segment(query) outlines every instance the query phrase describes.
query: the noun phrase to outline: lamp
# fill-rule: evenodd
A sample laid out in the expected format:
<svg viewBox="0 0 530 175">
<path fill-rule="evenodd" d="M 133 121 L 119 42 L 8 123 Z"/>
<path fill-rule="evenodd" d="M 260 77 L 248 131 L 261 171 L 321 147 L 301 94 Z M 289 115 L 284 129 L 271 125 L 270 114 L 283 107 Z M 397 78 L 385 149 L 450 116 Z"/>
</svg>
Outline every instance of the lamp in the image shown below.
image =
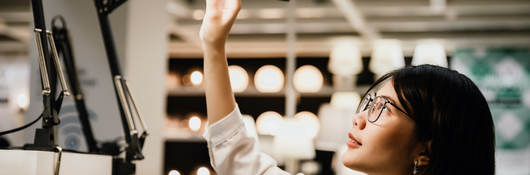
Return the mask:
<svg viewBox="0 0 530 175">
<path fill-rule="evenodd" d="M 440 43 L 435 41 L 424 41 L 417 45 L 414 51 L 413 59 L 411 64 L 414 65 L 429 64 L 436 65 L 444 67 L 447 67 L 448 65 L 447 59 L 444 46 Z"/>
<path fill-rule="evenodd" d="M 284 76 L 282 70 L 275 66 L 271 65 L 265 65 L 261 67 L 257 70 L 257 71 L 254 78 L 254 83 L 258 91 L 268 93 L 276 92 L 280 91 L 283 87 L 284 83 Z"/>
<path fill-rule="evenodd" d="M 330 72 L 336 75 L 343 76 L 351 76 L 357 74 L 361 72 L 363 68 L 362 59 L 361 61 L 362 56 L 359 48 L 355 42 L 346 40 L 341 40 L 336 43 L 331 51 L 330 55 L 330 59 L 328 64 L 328 68 Z"/>
<path fill-rule="evenodd" d="M 247 71 L 240 66 L 234 65 L 232 65 L 228 67 L 229 71 L 229 75 L 230 79 L 231 87 L 234 92 L 241 92 L 245 90 L 248 86 L 249 82 L 249 77 Z"/>
<path fill-rule="evenodd" d="M 377 78 L 387 73 L 405 66 L 404 56 L 403 53 L 401 43 L 399 40 L 387 39 L 378 40 L 374 43 L 372 55 L 371 60 L 369 64 L 370 70 L 376 74 Z"/>
<path fill-rule="evenodd" d="M 294 87 L 300 92 L 308 93 L 315 92 L 319 91 L 322 88 L 323 84 L 323 76 L 320 71 L 319 69 L 314 66 L 310 65 L 304 65 L 299 68 L 295 71 L 293 79 Z"/>
<path fill-rule="evenodd" d="M 259 115 L 256 122 L 257 128 L 258 133 L 264 135 L 277 135 L 279 130 L 281 126 L 281 123 L 283 119 L 281 115 L 279 113 L 272 111 L 268 111 Z"/>
</svg>

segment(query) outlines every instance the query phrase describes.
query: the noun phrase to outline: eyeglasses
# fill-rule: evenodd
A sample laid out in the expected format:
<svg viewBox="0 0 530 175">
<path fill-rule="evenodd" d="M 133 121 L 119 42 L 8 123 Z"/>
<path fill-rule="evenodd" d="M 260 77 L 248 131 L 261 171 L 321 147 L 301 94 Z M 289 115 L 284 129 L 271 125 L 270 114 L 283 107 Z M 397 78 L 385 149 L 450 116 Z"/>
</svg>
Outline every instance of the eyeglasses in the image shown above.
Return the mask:
<svg viewBox="0 0 530 175">
<path fill-rule="evenodd" d="M 386 97 L 367 94 L 363 100 L 360 103 L 357 109 L 356 113 L 359 113 L 368 110 L 368 116 L 367 118 L 369 122 L 374 123 L 379 119 L 383 111 L 387 108 L 385 104 L 389 104 L 393 106 L 401 112 L 408 116 L 409 116 L 404 110 L 400 109 L 397 105 L 393 103 L 387 98 Z"/>
</svg>

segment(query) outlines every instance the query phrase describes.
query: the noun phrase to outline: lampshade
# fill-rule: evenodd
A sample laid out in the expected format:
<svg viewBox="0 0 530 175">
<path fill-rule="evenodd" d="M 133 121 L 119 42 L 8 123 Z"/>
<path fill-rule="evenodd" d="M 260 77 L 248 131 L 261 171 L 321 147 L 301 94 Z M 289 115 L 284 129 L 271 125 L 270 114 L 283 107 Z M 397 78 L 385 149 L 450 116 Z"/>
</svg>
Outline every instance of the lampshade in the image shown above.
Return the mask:
<svg viewBox="0 0 530 175">
<path fill-rule="evenodd" d="M 336 43 L 331 51 L 330 55 L 330 59 L 328 64 L 328 68 L 330 72 L 336 75 L 345 76 L 351 76 L 357 74 L 361 72 L 363 68 L 362 59 L 361 61 L 362 56 L 359 48 L 354 42 L 350 41 L 341 41 Z"/>
<path fill-rule="evenodd" d="M 307 135 L 305 128 L 307 124 L 299 119 L 295 117 L 290 118 L 285 118 L 282 123 L 278 134 L 274 138 L 274 142 L 273 146 L 275 157 L 290 159 L 310 159 L 314 158 L 315 154 L 315 150 L 313 144 L 313 139 Z"/>
<path fill-rule="evenodd" d="M 255 136 L 257 137 L 256 125 L 254 120 L 252 116 L 244 114 L 245 115 L 242 115 L 243 122 L 244 122 L 247 133 L 249 133 L 249 135 Z"/>
<path fill-rule="evenodd" d="M 386 39 L 382 40 L 378 40 L 374 43 L 372 55 L 371 60 L 369 64 L 370 70 L 375 73 L 377 77 L 379 77 L 387 73 L 405 66 L 404 56 L 403 53 L 401 43 L 399 40 Z"/>
<path fill-rule="evenodd" d="M 245 90 L 248 86 L 249 82 L 249 77 L 247 71 L 241 67 L 236 65 L 232 65 L 228 67 L 231 86 L 233 91 L 236 92 L 241 92 Z"/>
<path fill-rule="evenodd" d="M 448 65 L 447 59 L 444 46 L 441 43 L 433 41 L 427 41 L 421 43 L 416 46 L 411 64 L 414 65 L 429 64 L 436 65 L 444 67 L 447 67 Z"/>
<path fill-rule="evenodd" d="M 342 92 L 336 92 L 332 94 L 330 104 L 337 108 L 348 109 L 352 110 L 352 112 L 356 110 L 356 108 L 360 102 L 361 98 L 359 94 L 355 92 L 344 91 Z"/>
<path fill-rule="evenodd" d="M 275 66 L 271 65 L 265 65 L 261 67 L 257 70 L 257 71 L 254 78 L 254 83 L 258 91 L 267 93 L 276 92 L 280 91 L 283 88 L 284 84 L 284 76 L 282 70 Z"/>
<path fill-rule="evenodd" d="M 282 120 L 283 120 L 282 116 L 278 113 L 273 111 L 268 111 L 259 115 L 256 122 L 257 130 L 259 134 L 266 135 L 277 135 L 281 126 Z"/>
<path fill-rule="evenodd" d="M 293 79 L 294 87 L 300 92 L 307 93 L 316 92 L 320 90 L 322 88 L 324 79 L 322 74 L 319 69 L 314 66 L 310 65 L 304 65 L 299 68 L 295 71 Z"/>
<path fill-rule="evenodd" d="M 311 112 L 307 111 L 303 111 L 296 114 L 295 117 L 297 119 L 302 123 L 304 130 L 305 137 L 314 138 L 318 133 L 320 128 L 320 124 L 317 116 Z"/>
<path fill-rule="evenodd" d="M 181 173 L 177 170 L 172 170 L 167 174 L 170 175 L 181 175 Z"/>
<path fill-rule="evenodd" d="M 210 170 L 208 168 L 204 167 L 201 167 L 197 169 L 197 175 L 210 175 Z"/>
<path fill-rule="evenodd" d="M 320 106 L 318 114 L 320 123 L 320 130 L 316 138 L 315 143 L 316 148 L 320 150 L 331 151 L 337 151 L 340 147 L 346 143 L 348 139 L 347 134 L 352 128 L 352 121 L 354 114 L 353 109 L 354 107 L 347 108 L 339 107 L 335 105 L 328 104 L 324 104 Z"/>
</svg>

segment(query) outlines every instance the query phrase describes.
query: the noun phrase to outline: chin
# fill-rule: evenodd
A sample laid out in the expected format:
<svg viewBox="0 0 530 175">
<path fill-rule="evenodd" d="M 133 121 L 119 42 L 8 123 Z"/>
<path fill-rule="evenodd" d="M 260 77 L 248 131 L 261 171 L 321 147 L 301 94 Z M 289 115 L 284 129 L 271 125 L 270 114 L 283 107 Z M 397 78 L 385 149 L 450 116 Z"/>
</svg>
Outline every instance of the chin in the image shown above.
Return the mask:
<svg viewBox="0 0 530 175">
<path fill-rule="evenodd" d="M 343 165 L 348 168 L 353 170 L 360 171 L 366 171 L 366 166 L 367 168 L 366 162 L 367 164 L 366 160 L 364 160 L 359 156 L 359 152 L 355 152 L 354 150 L 348 149 L 347 151 L 342 154 L 341 160 Z"/>
</svg>

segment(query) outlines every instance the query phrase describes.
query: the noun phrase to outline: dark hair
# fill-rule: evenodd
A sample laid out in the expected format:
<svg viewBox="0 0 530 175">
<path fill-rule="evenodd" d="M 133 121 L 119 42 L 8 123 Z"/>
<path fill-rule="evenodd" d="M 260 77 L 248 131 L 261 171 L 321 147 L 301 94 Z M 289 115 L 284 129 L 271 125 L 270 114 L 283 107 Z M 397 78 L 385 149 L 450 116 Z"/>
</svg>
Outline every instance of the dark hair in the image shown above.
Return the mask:
<svg viewBox="0 0 530 175">
<path fill-rule="evenodd" d="M 467 77 L 455 71 L 442 67 L 430 65 L 422 65 L 403 68 L 386 74 L 377 80 L 367 92 L 374 88 L 386 80 L 392 82 L 398 98 L 404 109 L 416 123 L 415 133 L 418 140 L 422 142 L 432 141 L 431 150 L 428 154 L 430 160 L 429 165 L 421 169 L 419 174 L 430 175 L 445 175 L 470 174 L 493 175 L 495 171 L 495 154 L 494 126 L 491 113 L 484 97 L 476 85 Z"/>
</svg>

